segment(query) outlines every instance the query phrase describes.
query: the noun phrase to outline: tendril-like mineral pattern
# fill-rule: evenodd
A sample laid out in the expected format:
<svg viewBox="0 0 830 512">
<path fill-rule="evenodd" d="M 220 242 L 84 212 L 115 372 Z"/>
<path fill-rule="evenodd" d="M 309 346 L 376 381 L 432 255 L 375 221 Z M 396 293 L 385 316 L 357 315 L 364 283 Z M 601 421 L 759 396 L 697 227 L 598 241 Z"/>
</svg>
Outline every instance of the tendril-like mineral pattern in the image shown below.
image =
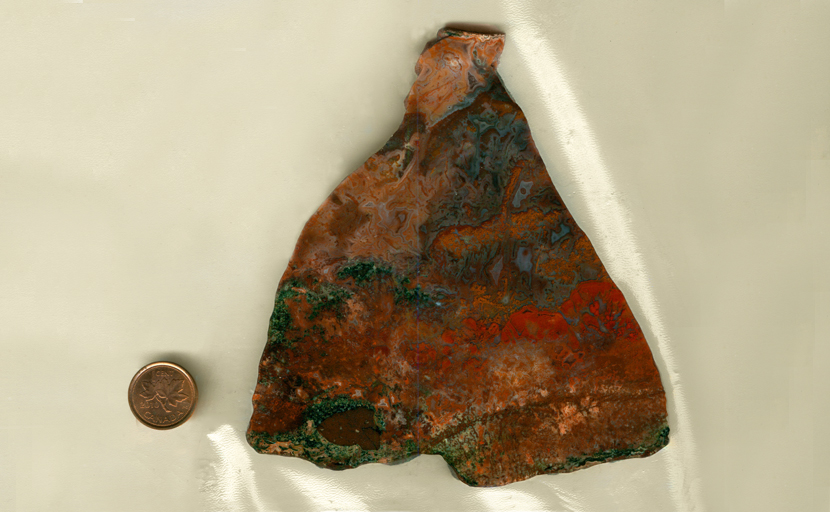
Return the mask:
<svg viewBox="0 0 830 512">
<path fill-rule="evenodd" d="M 566 472 L 601 462 L 652 454 L 669 442 L 665 395 L 651 352 L 626 302 L 557 193 L 532 140 L 526 118 L 505 89 L 496 71 L 505 37 L 444 29 L 427 45 L 416 66 L 417 79 L 405 101 L 406 113 L 402 124 L 386 145 L 340 184 L 305 226 L 277 292 L 267 343 L 260 364 L 248 440 L 257 451 L 301 457 L 324 467 L 347 468 L 370 462 L 399 462 L 420 453 L 442 455 L 463 481 L 471 485 L 498 486 L 546 473 Z"/>
</svg>

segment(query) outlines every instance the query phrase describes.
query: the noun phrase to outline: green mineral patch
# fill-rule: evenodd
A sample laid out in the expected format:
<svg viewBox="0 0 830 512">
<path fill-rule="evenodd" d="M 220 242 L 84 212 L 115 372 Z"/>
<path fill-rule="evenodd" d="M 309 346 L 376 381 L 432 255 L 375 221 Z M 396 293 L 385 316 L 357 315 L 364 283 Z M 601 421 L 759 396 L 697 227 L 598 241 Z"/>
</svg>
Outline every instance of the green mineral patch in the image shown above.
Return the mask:
<svg viewBox="0 0 830 512">
<path fill-rule="evenodd" d="M 351 292 L 341 287 L 327 283 L 323 283 L 309 288 L 298 280 L 293 279 L 283 284 L 278 290 L 276 295 L 274 309 L 270 318 L 268 339 L 270 347 L 290 346 L 298 339 L 311 335 L 323 339 L 325 333 L 322 327 L 316 326 L 289 337 L 289 333 L 294 327 L 290 310 L 287 300 L 297 300 L 302 295 L 311 308 L 308 314 L 308 320 L 314 320 L 321 314 L 325 312 L 333 312 L 338 318 L 342 316 L 342 307 L 346 300 L 351 296 Z"/>
<path fill-rule="evenodd" d="M 590 463 L 595 462 L 602 462 L 626 458 L 639 457 L 646 455 L 663 447 L 668 443 L 669 427 L 667 426 L 657 431 L 653 442 L 649 444 L 645 443 L 638 447 L 622 449 L 609 449 L 584 457 L 569 457 L 561 467 L 562 470 L 571 471 Z"/>
<path fill-rule="evenodd" d="M 450 438 L 446 438 L 431 448 L 429 453 L 441 455 L 450 466 L 454 468 L 464 468 L 469 463 L 473 465 L 463 471 L 456 471 L 457 477 L 467 484 L 474 486 L 478 485 L 476 481 L 466 474 L 473 474 L 477 464 L 482 462 L 483 454 L 486 450 L 478 444 L 478 437 L 474 426 L 470 426 Z"/>
<path fill-rule="evenodd" d="M 312 420 L 315 426 L 319 425 L 322 421 L 335 414 L 362 407 L 375 410 L 374 406 L 369 401 L 353 399 L 345 395 L 341 395 L 330 399 L 325 399 L 317 403 L 312 404 L 305 410 L 304 415 L 307 420 Z"/>
<path fill-rule="evenodd" d="M 292 321 L 290 311 L 285 301 L 297 297 L 300 293 L 295 289 L 299 285 L 298 281 L 291 280 L 282 285 L 278 290 L 275 299 L 275 305 L 269 323 L 269 331 L 268 338 L 269 344 L 273 347 L 284 345 L 289 341 L 286 337 L 286 333 L 292 326 Z"/>
<path fill-rule="evenodd" d="M 380 278 L 391 275 L 393 270 L 389 267 L 378 265 L 370 261 L 361 261 L 347 265 L 340 269 L 337 274 L 338 279 L 346 279 L 350 277 L 359 285 L 371 280 Z"/>
<path fill-rule="evenodd" d="M 405 278 L 398 280 L 395 290 L 395 303 L 409 303 L 418 306 L 433 306 L 435 301 L 428 293 L 424 292 L 421 286 L 417 285 L 411 288 L 407 286 L 410 282 L 410 278 L 406 277 Z"/>
<path fill-rule="evenodd" d="M 309 290 L 306 296 L 306 300 L 312 307 L 307 318 L 311 321 L 315 319 L 322 313 L 328 311 L 334 312 L 338 317 L 342 317 L 342 307 L 345 302 L 352 294 L 346 289 L 327 283 L 323 283 L 314 291 Z"/>
<path fill-rule="evenodd" d="M 419 306 L 433 306 L 436 299 L 422 289 L 420 285 L 409 287 L 411 281 L 409 277 L 400 277 L 395 275 L 390 267 L 377 264 L 371 261 L 358 261 L 349 263 L 337 272 L 338 279 L 344 280 L 350 278 L 358 285 L 362 285 L 371 281 L 389 276 L 395 277 L 394 296 L 396 303 L 407 303 Z"/>
</svg>

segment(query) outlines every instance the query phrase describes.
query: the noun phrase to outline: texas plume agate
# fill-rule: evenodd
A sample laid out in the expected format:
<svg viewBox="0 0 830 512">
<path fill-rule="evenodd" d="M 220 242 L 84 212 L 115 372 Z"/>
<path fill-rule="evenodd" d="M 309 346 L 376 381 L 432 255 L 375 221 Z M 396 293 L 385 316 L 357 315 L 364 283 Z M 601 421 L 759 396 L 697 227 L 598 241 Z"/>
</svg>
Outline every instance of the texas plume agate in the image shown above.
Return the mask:
<svg viewBox="0 0 830 512">
<path fill-rule="evenodd" d="M 606 461 L 651 455 L 669 442 L 665 395 L 650 349 L 625 300 L 556 191 L 533 142 L 525 115 L 508 94 L 496 71 L 505 36 L 444 29 L 425 48 L 416 65 L 417 78 L 407 98 L 404 121 L 389 141 L 335 189 L 305 226 L 277 291 L 266 346 L 262 355 L 247 440 L 259 452 L 300 457 L 327 468 L 348 468 L 371 462 L 395 463 L 420 454 L 440 454 L 466 484 L 485 486 L 502 485 L 546 473 L 567 472 Z"/>
</svg>

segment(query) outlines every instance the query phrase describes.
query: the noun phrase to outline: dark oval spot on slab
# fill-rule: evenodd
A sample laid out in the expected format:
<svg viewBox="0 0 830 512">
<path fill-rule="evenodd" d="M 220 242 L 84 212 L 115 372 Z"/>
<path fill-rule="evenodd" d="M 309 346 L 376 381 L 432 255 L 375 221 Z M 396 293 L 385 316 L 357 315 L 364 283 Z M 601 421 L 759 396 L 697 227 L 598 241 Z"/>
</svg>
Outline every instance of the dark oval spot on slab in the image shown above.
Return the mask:
<svg viewBox="0 0 830 512">
<path fill-rule="evenodd" d="M 377 450 L 380 446 L 380 432 L 374 423 L 374 412 L 363 406 L 334 414 L 323 421 L 318 427 L 318 431 L 330 442 L 343 446 L 357 445 L 366 450 Z"/>
</svg>

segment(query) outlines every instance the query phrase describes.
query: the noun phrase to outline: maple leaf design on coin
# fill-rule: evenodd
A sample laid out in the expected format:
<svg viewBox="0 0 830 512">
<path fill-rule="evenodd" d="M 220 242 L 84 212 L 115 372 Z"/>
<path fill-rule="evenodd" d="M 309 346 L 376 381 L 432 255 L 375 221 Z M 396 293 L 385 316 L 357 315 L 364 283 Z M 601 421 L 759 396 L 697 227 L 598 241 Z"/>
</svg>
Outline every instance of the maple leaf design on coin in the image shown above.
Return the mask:
<svg viewBox="0 0 830 512">
<path fill-rule="evenodd" d="M 164 372 L 158 372 L 153 375 L 150 382 L 142 382 L 142 391 L 139 395 L 148 402 L 158 401 L 162 408 L 166 412 L 171 412 L 171 409 L 177 409 L 180 402 L 186 401 L 188 397 L 183 391 L 184 381 L 181 379 L 176 379 L 172 377 Z"/>
</svg>

